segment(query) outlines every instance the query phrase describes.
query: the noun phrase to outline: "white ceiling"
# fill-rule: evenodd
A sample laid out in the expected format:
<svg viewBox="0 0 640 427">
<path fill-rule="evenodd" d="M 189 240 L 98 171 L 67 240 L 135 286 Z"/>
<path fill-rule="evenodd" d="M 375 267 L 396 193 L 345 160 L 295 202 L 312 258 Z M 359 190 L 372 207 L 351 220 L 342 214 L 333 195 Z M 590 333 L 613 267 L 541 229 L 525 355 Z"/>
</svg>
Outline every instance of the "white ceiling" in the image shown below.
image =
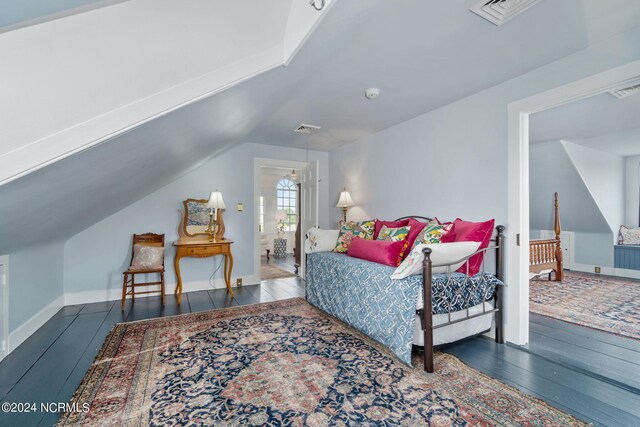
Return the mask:
<svg viewBox="0 0 640 427">
<path fill-rule="evenodd" d="M 543 1 L 505 25 L 496 27 L 467 10 L 475 0 L 432 2 L 420 0 L 369 0 L 364 8 L 360 2 L 337 1 L 288 67 L 271 70 L 223 92 L 147 123 L 123 135 L 0 187 L 0 254 L 40 241 L 68 237 L 148 194 L 228 146 L 246 141 L 277 145 L 329 150 L 379 131 L 568 55 L 640 23 L 640 2 L 632 0 L 583 0 Z M 323 130 L 311 136 L 295 134 L 292 129 L 302 122 L 321 125 Z M 372 86 L 381 87 L 381 97 L 374 101 L 365 100 L 363 90 Z M 158 55 L 158 67 L 164 67 L 164 58 Z M 133 167 L 139 160 L 151 167 Z"/>
<path fill-rule="evenodd" d="M 640 94 L 619 99 L 607 92 L 578 101 L 531 115 L 530 122 L 530 137 L 532 143 L 555 140 L 566 140 L 595 149 L 625 156 L 640 155 Z"/>
</svg>

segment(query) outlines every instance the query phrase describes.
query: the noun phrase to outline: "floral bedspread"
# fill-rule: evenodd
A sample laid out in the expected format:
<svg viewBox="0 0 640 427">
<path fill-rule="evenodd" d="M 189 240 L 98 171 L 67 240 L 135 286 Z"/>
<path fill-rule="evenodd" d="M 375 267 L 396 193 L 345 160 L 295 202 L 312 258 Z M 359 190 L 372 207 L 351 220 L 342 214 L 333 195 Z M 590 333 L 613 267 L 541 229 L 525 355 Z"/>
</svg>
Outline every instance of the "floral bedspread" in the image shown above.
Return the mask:
<svg viewBox="0 0 640 427">
<path fill-rule="evenodd" d="M 392 351 L 405 363 L 410 364 L 413 332 L 413 325 L 416 308 L 422 307 L 422 275 L 416 275 L 398 280 L 390 279 L 395 268 L 331 252 L 320 252 L 308 254 L 307 263 L 306 282 L 307 298 L 310 303 L 345 322 L 388 347 Z M 432 297 L 434 315 L 457 311 L 492 298 L 495 286 L 502 283 L 489 273 L 481 273 L 471 278 L 459 273 L 437 274 L 433 276 Z"/>
</svg>

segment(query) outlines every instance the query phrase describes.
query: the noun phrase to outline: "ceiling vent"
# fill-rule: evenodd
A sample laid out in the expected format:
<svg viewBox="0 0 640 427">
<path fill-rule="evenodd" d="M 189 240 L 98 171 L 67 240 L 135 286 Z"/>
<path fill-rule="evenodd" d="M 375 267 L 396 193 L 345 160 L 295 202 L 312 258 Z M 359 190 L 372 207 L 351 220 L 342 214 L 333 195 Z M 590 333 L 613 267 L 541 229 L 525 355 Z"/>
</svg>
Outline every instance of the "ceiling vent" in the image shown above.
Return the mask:
<svg viewBox="0 0 640 427">
<path fill-rule="evenodd" d="M 309 134 L 314 134 L 318 132 L 321 127 L 319 126 L 311 125 L 302 123 L 294 131 L 298 133 Z"/>
<path fill-rule="evenodd" d="M 471 11 L 491 22 L 496 25 L 499 26 L 516 16 L 540 1 L 541 0 L 483 0 L 470 7 Z"/>
<path fill-rule="evenodd" d="M 620 99 L 625 98 L 629 96 L 635 95 L 640 93 L 640 83 L 637 83 L 637 84 L 609 92 L 611 94 Z"/>
</svg>

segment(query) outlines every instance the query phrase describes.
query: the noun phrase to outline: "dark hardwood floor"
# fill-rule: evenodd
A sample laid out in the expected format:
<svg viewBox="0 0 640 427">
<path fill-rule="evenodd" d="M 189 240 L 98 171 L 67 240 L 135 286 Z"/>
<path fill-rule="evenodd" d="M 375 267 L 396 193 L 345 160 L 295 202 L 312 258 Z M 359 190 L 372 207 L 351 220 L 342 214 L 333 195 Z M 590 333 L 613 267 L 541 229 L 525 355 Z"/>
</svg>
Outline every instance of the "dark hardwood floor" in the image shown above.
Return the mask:
<svg viewBox="0 0 640 427">
<path fill-rule="evenodd" d="M 469 365 L 548 403 L 596 425 L 619 426 L 640 426 L 640 394 L 637 387 L 640 358 L 640 342 L 590 330 L 539 316 L 532 316 L 532 341 L 527 347 L 499 345 L 486 338 L 472 338 L 441 349 L 455 355 Z M 277 300 L 304 295 L 304 284 L 298 277 L 265 281 L 258 285 L 237 288 L 235 298 L 231 299 L 224 289 L 184 293 L 182 305 L 178 306 L 173 296 L 167 296 L 165 308 L 160 307 L 159 297 L 139 298 L 134 305 L 127 301 L 125 312 L 121 314 L 119 301 L 65 307 L 4 360 L 0 364 L 0 396 L 3 402 L 67 402 L 89 368 L 105 338 L 115 323 Z M 49 426 L 55 424 L 59 414 L 35 412 L 27 413 L 0 413 L 0 426 Z"/>
<path fill-rule="evenodd" d="M 485 337 L 477 337 L 450 345 L 441 349 L 456 356 L 469 365 L 548 403 L 594 425 L 611 426 L 640 426 L 640 341 L 635 340 L 575 325 L 539 315 L 532 314 L 530 320 L 530 342 L 527 346 L 500 345 Z"/>
</svg>

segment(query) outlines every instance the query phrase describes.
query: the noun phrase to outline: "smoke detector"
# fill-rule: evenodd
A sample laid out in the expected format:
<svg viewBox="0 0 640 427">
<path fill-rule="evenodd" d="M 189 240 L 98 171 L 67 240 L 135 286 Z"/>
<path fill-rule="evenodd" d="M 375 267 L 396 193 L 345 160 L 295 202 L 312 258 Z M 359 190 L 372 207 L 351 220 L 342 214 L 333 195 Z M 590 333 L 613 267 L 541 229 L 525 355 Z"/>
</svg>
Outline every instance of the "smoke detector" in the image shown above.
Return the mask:
<svg viewBox="0 0 640 427">
<path fill-rule="evenodd" d="M 470 10 L 480 16 L 494 24 L 499 26 L 516 16 L 540 1 L 541 0 L 482 0 L 471 6 Z"/>
<path fill-rule="evenodd" d="M 640 83 L 637 83 L 630 86 L 615 90 L 608 92 L 612 95 L 616 97 L 621 99 L 630 96 L 638 94 L 640 94 Z"/>
<path fill-rule="evenodd" d="M 301 123 L 295 130 L 294 128 L 294 132 L 306 134 L 313 134 L 317 132 L 318 132 L 321 127 L 319 126 Z"/>
<path fill-rule="evenodd" d="M 370 88 L 365 90 L 365 97 L 368 99 L 374 99 L 378 97 L 380 93 L 380 89 L 378 88 Z"/>
</svg>

